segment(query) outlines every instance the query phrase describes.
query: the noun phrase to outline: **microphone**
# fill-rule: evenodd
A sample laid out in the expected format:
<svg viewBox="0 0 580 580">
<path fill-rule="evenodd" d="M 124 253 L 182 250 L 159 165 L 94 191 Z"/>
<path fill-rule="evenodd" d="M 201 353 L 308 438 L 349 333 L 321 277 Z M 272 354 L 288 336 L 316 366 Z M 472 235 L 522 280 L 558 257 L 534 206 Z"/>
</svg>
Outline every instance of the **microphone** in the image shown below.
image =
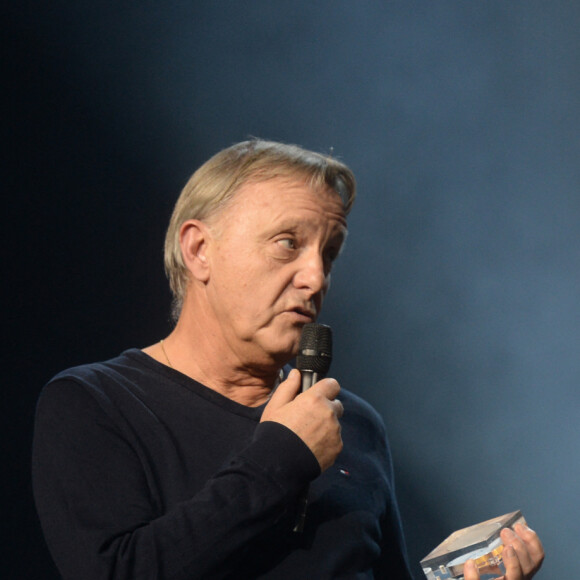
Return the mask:
<svg viewBox="0 0 580 580">
<path fill-rule="evenodd" d="M 306 391 L 314 384 L 325 377 L 330 367 L 332 359 L 332 331 L 329 326 L 318 323 L 309 323 L 304 325 L 299 344 L 299 350 L 296 360 L 296 367 L 301 373 L 301 388 L 302 392 Z M 302 532 L 304 528 L 308 502 L 308 487 L 306 487 L 300 499 L 299 511 L 293 532 Z"/>
<path fill-rule="evenodd" d="M 330 327 L 326 325 L 318 323 L 309 323 L 304 325 L 301 336 L 299 346 L 299 350 L 296 360 L 296 368 L 301 371 L 302 383 L 302 392 L 304 392 L 319 380 L 324 378 L 330 367 L 332 359 L 332 331 Z"/>
</svg>

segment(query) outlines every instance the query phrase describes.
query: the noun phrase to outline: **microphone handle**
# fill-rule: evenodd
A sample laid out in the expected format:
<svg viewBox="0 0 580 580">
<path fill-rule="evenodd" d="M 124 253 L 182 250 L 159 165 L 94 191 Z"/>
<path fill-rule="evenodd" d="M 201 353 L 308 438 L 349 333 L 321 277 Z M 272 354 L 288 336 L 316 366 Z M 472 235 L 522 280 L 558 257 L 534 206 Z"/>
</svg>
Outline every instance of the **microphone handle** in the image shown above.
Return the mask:
<svg viewBox="0 0 580 580">
<path fill-rule="evenodd" d="M 299 498 L 299 510 L 297 515 L 293 532 L 299 533 L 303 532 L 305 523 L 308 504 L 309 489 L 309 485 L 307 485 Z M 304 392 L 317 382 L 324 377 L 322 376 L 318 377 L 319 373 L 310 371 L 301 371 L 301 376 L 302 380 L 301 387 L 302 392 Z"/>
<path fill-rule="evenodd" d="M 301 386 L 301 391 L 304 392 L 307 390 L 313 385 L 324 377 L 322 376 L 319 377 L 319 373 L 310 371 L 301 371 L 301 379 L 302 377 Z"/>
</svg>

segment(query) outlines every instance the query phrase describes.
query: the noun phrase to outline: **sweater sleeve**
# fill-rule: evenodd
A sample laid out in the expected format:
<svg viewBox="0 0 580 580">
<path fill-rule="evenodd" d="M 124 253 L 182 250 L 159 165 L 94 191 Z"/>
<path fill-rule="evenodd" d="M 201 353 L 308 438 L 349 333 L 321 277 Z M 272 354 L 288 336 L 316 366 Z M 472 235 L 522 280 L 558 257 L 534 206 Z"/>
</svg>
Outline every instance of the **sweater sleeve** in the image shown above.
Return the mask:
<svg viewBox="0 0 580 580">
<path fill-rule="evenodd" d="M 33 481 L 36 504 L 49 548 L 64 579 L 153 579 L 190 580 L 198 578 L 223 578 L 233 571 L 237 558 L 255 538 L 273 526 L 306 483 L 319 475 L 319 464 L 308 448 L 294 433 L 278 423 L 267 422 L 259 424 L 252 442 L 207 481 L 204 487 L 192 497 L 166 510 L 153 499 L 143 461 L 111 417 L 87 390 L 69 380 L 62 379 L 46 386 L 37 407 L 33 453 Z"/>
</svg>

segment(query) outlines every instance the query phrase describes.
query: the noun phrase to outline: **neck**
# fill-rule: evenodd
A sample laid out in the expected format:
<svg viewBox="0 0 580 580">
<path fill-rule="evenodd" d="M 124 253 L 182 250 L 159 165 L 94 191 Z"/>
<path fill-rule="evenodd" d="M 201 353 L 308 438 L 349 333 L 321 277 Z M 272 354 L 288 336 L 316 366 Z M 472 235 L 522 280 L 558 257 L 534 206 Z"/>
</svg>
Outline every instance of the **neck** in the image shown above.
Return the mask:
<svg viewBox="0 0 580 580">
<path fill-rule="evenodd" d="M 189 316 L 185 310 L 181 315 L 175 329 L 163 342 L 144 349 L 147 354 L 204 385 L 245 406 L 254 407 L 264 404 L 268 399 L 279 378 L 281 365 L 279 362 L 269 361 L 263 365 L 251 364 L 242 360 L 228 346 L 227 341 L 214 332 L 208 331 L 207 327 L 199 322 L 199 316 Z"/>
</svg>

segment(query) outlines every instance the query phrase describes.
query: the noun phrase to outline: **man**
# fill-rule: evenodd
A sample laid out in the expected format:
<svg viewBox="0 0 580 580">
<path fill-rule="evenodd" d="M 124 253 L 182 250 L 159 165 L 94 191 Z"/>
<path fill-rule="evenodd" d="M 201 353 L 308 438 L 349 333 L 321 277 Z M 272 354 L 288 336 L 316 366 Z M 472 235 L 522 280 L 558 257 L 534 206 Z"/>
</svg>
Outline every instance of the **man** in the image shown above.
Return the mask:
<svg viewBox="0 0 580 580">
<path fill-rule="evenodd" d="M 174 297 L 175 328 L 166 339 L 142 350 L 132 349 L 108 362 L 71 369 L 57 376 L 44 389 L 38 404 L 33 463 L 35 497 L 48 545 L 64 579 L 318 578 L 410 578 L 394 492 L 391 462 L 382 421 L 368 405 L 327 377 L 300 395 L 300 373 L 286 366 L 295 355 L 303 326 L 317 318 L 330 282 L 330 272 L 346 237 L 346 218 L 356 195 L 352 172 L 339 161 L 292 146 L 256 140 L 238 144 L 217 154 L 193 175 L 177 202 L 166 237 L 165 263 Z M 520 580 L 539 568 L 541 544 L 533 532 L 524 530 L 511 542 L 516 549 L 508 580 Z M 301 499 L 306 489 L 310 500 L 303 532 L 293 531 Z M 479 578 L 476 570 L 466 573 L 466 580 Z"/>
</svg>

